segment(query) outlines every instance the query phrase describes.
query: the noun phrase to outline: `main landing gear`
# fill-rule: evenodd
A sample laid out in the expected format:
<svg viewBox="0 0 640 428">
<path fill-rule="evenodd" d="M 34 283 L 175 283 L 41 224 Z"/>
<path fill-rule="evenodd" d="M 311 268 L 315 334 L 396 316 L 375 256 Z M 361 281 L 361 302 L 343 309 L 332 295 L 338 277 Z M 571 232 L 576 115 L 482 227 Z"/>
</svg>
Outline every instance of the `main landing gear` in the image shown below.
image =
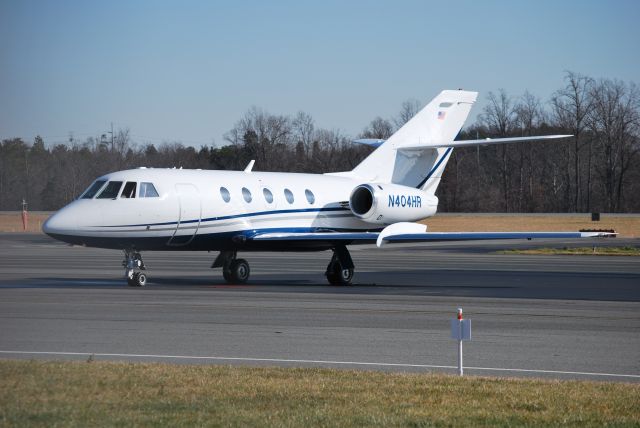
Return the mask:
<svg viewBox="0 0 640 428">
<path fill-rule="evenodd" d="M 354 274 L 354 264 L 345 245 L 333 247 L 333 255 L 327 267 L 325 274 L 329 283 L 333 285 L 350 285 Z M 222 268 L 224 279 L 231 284 L 243 284 L 248 281 L 250 274 L 250 270 L 249 263 L 244 259 L 237 259 L 237 251 L 221 251 L 210 268 Z"/>
<path fill-rule="evenodd" d="M 333 249 L 333 255 L 327 267 L 325 274 L 329 283 L 332 285 L 351 285 L 354 272 L 354 265 L 346 246 L 338 246 Z"/>
<path fill-rule="evenodd" d="M 243 284 L 248 281 L 250 274 L 250 270 L 249 263 L 244 259 L 237 259 L 237 251 L 221 251 L 217 258 L 215 260 L 211 267 L 213 268 L 222 267 L 223 276 L 226 281 L 231 284 Z"/>
<path fill-rule="evenodd" d="M 142 287 L 146 285 L 147 279 L 146 273 L 140 271 L 147 270 L 140 253 L 132 249 L 133 250 L 124 250 L 125 259 L 123 260 L 122 264 L 125 269 L 125 277 L 129 286 L 136 287 Z"/>
</svg>

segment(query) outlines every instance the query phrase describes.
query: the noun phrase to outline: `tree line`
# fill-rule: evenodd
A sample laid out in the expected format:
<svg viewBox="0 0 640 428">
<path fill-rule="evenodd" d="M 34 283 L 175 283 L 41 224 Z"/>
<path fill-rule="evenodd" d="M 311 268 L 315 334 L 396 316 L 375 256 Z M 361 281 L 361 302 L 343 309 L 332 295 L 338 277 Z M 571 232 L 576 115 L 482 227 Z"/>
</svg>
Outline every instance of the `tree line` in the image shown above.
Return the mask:
<svg viewBox="0 0 640 428">
<path fill-rule="evenodd" d="M 454 150 L 437 193 L 440 200 L 440 211 L 465 212 L 640 212 L 640 92 L 635 84 L 611 79 L 595 79 L 572 72 L 566 72 L 563 85 L 546 102 L 528 92 L 518 96 L 509 95 L 503 90 L 488 93 L 486 105 L 476 121 L 461 132 L 458 139 L 493 138 L 550 134 L 572 134 L 568 140 L 461 148 Z M 239 170 L 245 167 L 251 159 L 256 159 L 256 170 L 322 173 L 353 169 L 372 149 L 352 142 L 352 138 L 338 130 L 317 128 L 311 115 L 302 111 L 294 115 L 276 115 L 252 106 L 224 136 L 225 144 L 221 147 L 207 146 L 198 149 L 175 142 L 158 145 L 135 143 L 127 129 L 118 130 L 109 141 L 97 137 L 48 146 L 39 135 L 31 144 L 20 138 L 6 139 L 0 143 L 0 210 L 19 210 L 23 199 L 27 201 L 31 210 L 55 210 L 76 198 L 96 177 L 109 172 L 141 166 Z M 415 100 L 406 100 L 394 118 L 375 117 L 356 138 L 387 138 L 420 110 L 421 104 Z"/>
</svg>

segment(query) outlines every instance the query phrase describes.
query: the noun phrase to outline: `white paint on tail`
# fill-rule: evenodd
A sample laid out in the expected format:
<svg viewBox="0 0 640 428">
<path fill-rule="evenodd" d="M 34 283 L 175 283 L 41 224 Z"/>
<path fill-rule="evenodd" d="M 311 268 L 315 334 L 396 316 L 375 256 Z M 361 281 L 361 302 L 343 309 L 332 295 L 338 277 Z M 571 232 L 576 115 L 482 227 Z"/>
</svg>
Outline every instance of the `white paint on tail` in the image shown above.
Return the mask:
<svg viewBox="0 0 640 428">
<path fill-rule="evenodd" d="M 426 106 L 347 175 L 369 182 L 391 183 L 420 188 L 430 194 L 434 194 L 452 150 L 447 145 L 453 141 L 462 127 L 477 97 L 477 92 L 457 90 L 444 90 Z"/>
</svg>

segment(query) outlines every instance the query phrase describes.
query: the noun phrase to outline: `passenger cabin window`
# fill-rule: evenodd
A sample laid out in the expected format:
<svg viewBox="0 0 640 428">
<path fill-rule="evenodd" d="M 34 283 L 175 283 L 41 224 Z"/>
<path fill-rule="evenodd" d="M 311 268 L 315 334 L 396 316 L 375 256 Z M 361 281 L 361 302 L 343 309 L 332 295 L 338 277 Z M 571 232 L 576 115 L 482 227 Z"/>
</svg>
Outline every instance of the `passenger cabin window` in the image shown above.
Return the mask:
<svg viewBox="0 0 640 428">
<path fill-rule="evenodd" d="M 124 188 L 120 197 L 123 198 L 135 198 L 136 192 L 136 182 L 127 182 L 124 187 Z"/>
<path fill-rule="evenodd" d="M 114 199 L 117 197 L 120 190 L 122 186 L 123 181 L 110 181 L 102 191 L 97 197 L 97 199 Z"/>
<path fill-rule="evenodd" d="M 269 204 L 273 203 L 273 196 L 272 192 L 268 189 L 267 188 L 263 188 L 263 194 L 266 201 Z"/>
<path fill-rule="evenodd" d="M 139 196 L 140 198 L 159 197 L 159 195 L 155 187 L 152 183 L 146 182 L 141 182 L 140 185 Z"/>
<path fill-rule="evenodd" d="M 222 198 L 226 203 L 230 202 L 230 194 L 227 188 L 223 187 L 220 188 L 220 193 Z"/>
<path fill-rule="evenodd" d="M 291 204 L 293 204 L 294 200 L 294 198 L 293 194 L 289 189 L 285 189 L 284 192 L 285 197 L 287 201 Z"/>
<path fill-rule="evenodd" d="M 243 187 L 242 189 L 242 193 L 244 200 L 248 203 L 250 203 L 252 201 L 252 197 L 251 193 L 248 189 Z"/>
<path fill-rule="evenodd" d="M 97 180 L 89 187 L 81 197 L 83 199 L 92 199 L 96 194 L 103 186 L 107 181 L 105 180 Z"/>
<path fill-rule="evenodd" d="M 313 193 L 313 192 L 308 189 L 305 190 L 305 195 L 307 200 L 309 203 L 309 204 L 313 205 L 315 201 L 315 197 Z"/>
</svg>

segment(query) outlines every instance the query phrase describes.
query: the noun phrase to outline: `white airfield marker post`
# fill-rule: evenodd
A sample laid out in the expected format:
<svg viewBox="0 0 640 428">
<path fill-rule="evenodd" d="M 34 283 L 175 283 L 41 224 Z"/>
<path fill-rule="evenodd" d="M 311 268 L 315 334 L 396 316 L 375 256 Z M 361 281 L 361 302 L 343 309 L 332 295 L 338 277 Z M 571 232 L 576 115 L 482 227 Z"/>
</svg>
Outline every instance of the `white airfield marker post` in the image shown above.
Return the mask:
<svg viewBox="0 0 640 428">
<path fill-rule="evenodd" d="M 458 341 L 458 372 L 460 376 L 463 376 L 463 340 L 471 340 L 471 319 L 463 319 L 463 315 L 462 308 L 457 308 L 457 317 L 451 320 L 451 338 Z"/>
</svg>

